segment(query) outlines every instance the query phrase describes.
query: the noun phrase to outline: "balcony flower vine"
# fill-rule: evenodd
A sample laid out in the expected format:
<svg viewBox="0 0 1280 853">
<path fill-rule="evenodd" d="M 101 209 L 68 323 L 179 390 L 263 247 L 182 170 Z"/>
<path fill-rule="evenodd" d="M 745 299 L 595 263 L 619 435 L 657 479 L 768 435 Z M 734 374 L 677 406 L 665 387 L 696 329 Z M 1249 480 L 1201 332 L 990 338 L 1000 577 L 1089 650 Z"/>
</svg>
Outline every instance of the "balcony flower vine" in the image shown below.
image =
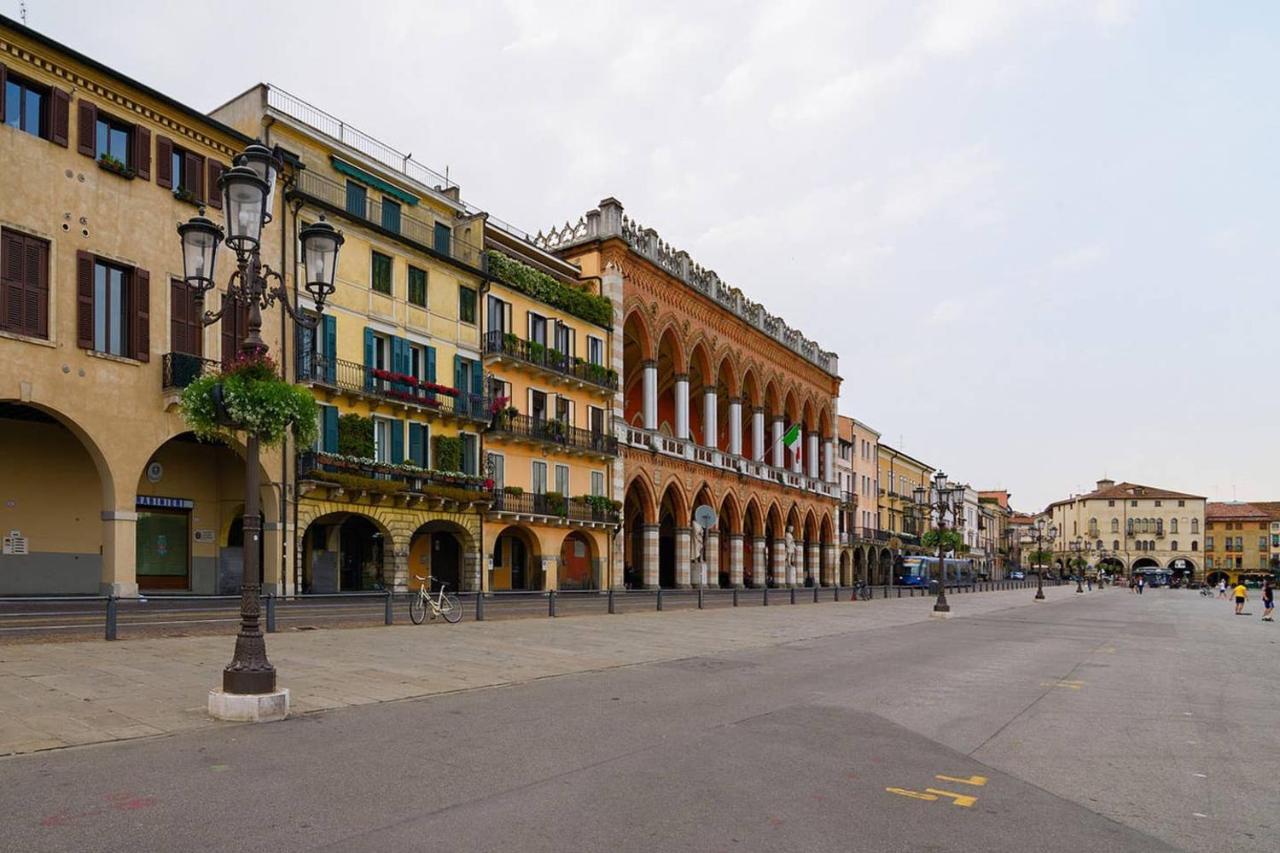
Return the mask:
<svg viewBox="0 0 1280 853">
<path fill-rule="evenodd" d="M 280 444 L 291 430 L 300 446 L 310 444 L 316 440 L 318 407 L 310 392 L 281 379 L 276 363 L 265 354 L 251 353 L 241 355 L 217 372 L 201 376 L 184 389 L 180 403 L 181 414 L 197 437 L 206 440 L 225 440 L 233 438 L 237 430 L 255 434 L 263 445 L 269 447 Z"/>
</svg>

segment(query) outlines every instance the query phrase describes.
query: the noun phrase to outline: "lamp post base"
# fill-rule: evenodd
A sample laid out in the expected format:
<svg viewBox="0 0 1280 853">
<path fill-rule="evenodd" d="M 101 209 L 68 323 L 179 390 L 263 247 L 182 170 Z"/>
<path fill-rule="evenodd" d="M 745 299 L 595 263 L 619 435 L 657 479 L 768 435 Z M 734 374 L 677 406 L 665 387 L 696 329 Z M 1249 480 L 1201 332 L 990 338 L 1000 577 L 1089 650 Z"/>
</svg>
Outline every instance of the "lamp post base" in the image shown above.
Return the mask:
<svg viewBox="0 0 1280 853">
<path fill-rule="evenodd" d="M 952 618 L 953 614 L 950 610 L 939 610 L 935 609 L 930 612 L 930 618 L 935 619 L 947 619 Z"/>
<path fill-rule="evenodd" d="M 210 690 L 208 698 L 208 713 L 215 719 L 240 722 L 267 722 L 283 720 L 289 715 L 290 693 L 286 687 L 269 693 L 249 694 L 228 693 L 222 690 Z"/>
<path fill-rule="evenodd" d="M 1033 597 L 1033 601 L 1039 603 L 1043 603 L 1047 600 L 1045 596 L 1041 593 Z"/>
</svg>

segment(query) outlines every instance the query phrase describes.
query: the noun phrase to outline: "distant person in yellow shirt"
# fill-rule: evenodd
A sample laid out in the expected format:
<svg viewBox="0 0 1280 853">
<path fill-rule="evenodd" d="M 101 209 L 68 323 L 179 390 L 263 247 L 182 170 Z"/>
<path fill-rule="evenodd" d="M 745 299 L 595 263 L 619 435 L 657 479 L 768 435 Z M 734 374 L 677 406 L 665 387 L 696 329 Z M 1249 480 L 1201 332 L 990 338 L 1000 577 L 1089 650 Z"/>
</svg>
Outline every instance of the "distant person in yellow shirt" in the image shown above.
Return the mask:
<svg viewBox="0 0 1280 853">
<path fill-rule="evenodd" d="M 1247 589 L 1243 583 L 1240 583 L 1234 588 L 1233 593 L 1235 600 L 1235 615 L 1243 615 L 1243 609 L 1247 596 Z"/>
</svg>

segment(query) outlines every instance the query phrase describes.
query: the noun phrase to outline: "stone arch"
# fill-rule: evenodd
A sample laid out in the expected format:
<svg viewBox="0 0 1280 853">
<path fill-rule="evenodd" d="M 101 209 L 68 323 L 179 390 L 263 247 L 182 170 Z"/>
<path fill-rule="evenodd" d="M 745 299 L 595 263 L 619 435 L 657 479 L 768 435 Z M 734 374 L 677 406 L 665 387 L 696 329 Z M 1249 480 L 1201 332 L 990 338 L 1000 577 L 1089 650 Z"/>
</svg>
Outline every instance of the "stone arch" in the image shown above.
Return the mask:
<svg viewBox="0 0 1280 853">
<path fill-rule="evenodd" d="M 886 547 L 881 549 L 878 558 L 878 575 L 877 580 L 880 585 L 887 585 L 892 583 L 894 555 L 892 549 Z"/>
<path fill-rule="evenodd" d="M 492 569 L 491 588 L 495 590 L 541 590 L 547 588 L 547 579 L 542 565 L 543 549 L 539 536 L 525 524 L 513 523 L 495 527 L 493 543 L 489 551 Z"/>
<path fill-rule="evenodd" d="M 766 533 L 764 521 L 764 514 L 756 497 L 752 495 L 748 500 L 742 515 L 743 545 L 743 584 L 748 587 L 762 586 L 767 573 L 766 550 L 757 548 L 756 544 L 757 540 L 764 540 Z"/>
<path fill-rule="evenodd" d="M 394 566 L 387 548 L 394 549 L 395 539 L 391 529 L 382 518 L 357 504 L 330 511 L 322 511 L 305 520 L 299 518 L 302 570 L 302 592 L 307 593 L 331 593 L 386 588 L 394 585 Z"/>
<path fill-rule="evenodd" d="M 640 588 L 656 584 L 657 562 L 657 541 L 658 503 L 651 483 L 645 475 L 637 474 L 630 480 L 624 493 L 623 578 L 624 586 L 628 588 Z"/>
<path fill-rule="evenodd" d="M 681 483 L 675 478 L 671 478 L 663 489 L 658 509 L 658 534 L 659 540 L 658 559 L 658 582 L 661 587 L 672 588 L 689 585 L 687 574 L 689 567 L 690 530 L 692 509 Z"/>
<path fill-rule="evenodd" d="M 90 457 L 98 476 L 103 506 L 114 507 L 117 495 L 117 485 L 130 490 L 138 478 L 126 471 L 116 472 L 96 440 L 88 430 L 59 408 L 45 403 L 11 398 L 0 398 L 0 417 L 10 417 L 27 420 L 22 410 L 31 410 L 50 419 L 70 433 Z"/>
<path fill-rule="evenodd" d="M 716 429 L 714 447 L 727 452 L 733 450 L 732 414 L 732 404 L 737 400 L 741 429 L 739 434 L 748 433 L 751 414 L 749 406 L 744 408 L 741 401 L 739 381 L 734 363 L 727 352 L 720 359 L 715 371 L 714 386 L 716 397 Z M 738 446 L 739 454 L 749 455 L 749 444 Z"/>
<path fill-rule="evenodd" d="M 571 531 L 566 533 L 560 545 L 557 588 L 573 590 L 595 589 L 599 586 L 596 579 L 599 574 L 600 562 L 600 552 L 593 537 L 582 531 Z"/>
<path fill-rule="evenodd" d="M 744 422 L 747 416 L 746 409 L 763 405 L 763 394 L 754 367 L 748 367 L 744 372 L 741 382 L 741 395 L 744 407 Z"/>
<path fill-rule="evenodd" d="M 423 583 L 417 579 L 421 575 L 435 578 L 434 588 L 446 583 L 448 589 L 455 591 L 469 588 L 471 582 L 468 577 L 470 573 L 468 564 L 474 554 L 478 558 L 478 545 L 471 530 L 453 519 L 435 518 L 420 525 L 411 535 L 409 553 L 409 576 L 406 580 L 411 589 L 416 589 Z"/>
<path fill-rule="evenodd" d="M 656 348 L 648 320 L 642 311 L 632 308 L 626 315 L 623 330 L 623 403 L 624 419 L 630 426 L 644 428 L 644 364 L 657 360 Z"/>
<path fill-rule="evenodd" d="M 688 363 L 688 355 L 674 322 L 668 322 L 663 328 L 657 340 L 657 429 L 665 435 L 677 435 L 677 402 L 676 385 L 679 377 L 687 377 Z"/>
<path fill-rule="evenodd" d="M 691 347 L 690 361 L 687 370 L 689 381 L 688 402 L 689 437 L 697 444 L 707 445 L 706 437 L 706 418 L 707 394 L 715 390 L 715 376 L 712 372 L 712 362 L 705 342 L 700 340 Z M 718 409 L 721 401 L 716 400 Z"/>
</svg>

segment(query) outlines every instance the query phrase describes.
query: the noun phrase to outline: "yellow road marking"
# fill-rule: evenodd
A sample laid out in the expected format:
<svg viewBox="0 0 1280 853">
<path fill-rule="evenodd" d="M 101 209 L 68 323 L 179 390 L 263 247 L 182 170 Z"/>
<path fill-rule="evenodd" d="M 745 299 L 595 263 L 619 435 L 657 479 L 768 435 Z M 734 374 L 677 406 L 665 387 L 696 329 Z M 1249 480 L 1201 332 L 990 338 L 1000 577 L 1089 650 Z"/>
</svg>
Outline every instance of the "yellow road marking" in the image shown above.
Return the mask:
<svg viewBox="0 0 1280 853">
<path fill-rule="evenodd" d="M 1084 681 L 1061 680 L 1053 681 L 1041 682 L 1041 686 L 1069 688 L 1069 689 L 1078 690 L 1084 685 Z"/>
<path fill-rule="evenodd" d="M 891 787 L 887 787 L 885 791 L 902 796 L 917 799 L 929 801 L 935 801 L 939 798 L 933 794 L 922 793 L 906 789 Z"/>
<path fill-rule="evenodd" d="M 965 778 L 952 777 L 947 775 L 938 774 L 934 776 L 937 780 L 977 786 L 985 786 L 988 780 L 986 776 L 976 775 Z"/>
<path fill-rule="evenodd" d="M 972 806 L 978 800 L 974 796 L 952 792 L 944 790 L 932 788 L 926 788 L 926 792 L 939 796 L 945 796 L 952 799 L 954 805 L 967 808 Z"/>
</svg>

